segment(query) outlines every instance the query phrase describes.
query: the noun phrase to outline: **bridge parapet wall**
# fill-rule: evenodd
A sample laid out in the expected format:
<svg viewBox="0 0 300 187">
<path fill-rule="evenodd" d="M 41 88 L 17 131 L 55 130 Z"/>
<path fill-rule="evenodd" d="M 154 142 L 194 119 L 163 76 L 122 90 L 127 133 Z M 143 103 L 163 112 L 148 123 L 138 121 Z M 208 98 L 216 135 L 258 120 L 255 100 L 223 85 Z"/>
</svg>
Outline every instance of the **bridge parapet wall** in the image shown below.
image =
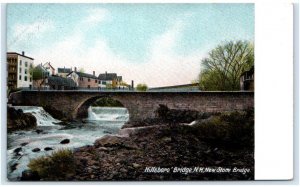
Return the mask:
<svg viewBox="0 0 300 187">
<path fill-rule="evenodd" d="M 103 92 L 69 91 L 22 91 L 11 94 L 9 102 L 14 105 L 20 105 L 43 106 L 47 105 L 52 107 L 59 111 L 61 111 L 66 119 L 74 119 L 78 117 L 78 113 L 87 113 L 87 107 L 92 103 L 89 103 L 101 97 L 110 97 L 119 101 L 129 110 L 130 120 L 141 120 L 147 118 L 153 118 L 155 115 L 154 111 L 158 108 L 161 103 L 172 109 L 185 109 L 196 110 L 200 112 L 221 112 L 226 111 L 241 110 L 254 107 L 254 92 Z"/>
</svg>

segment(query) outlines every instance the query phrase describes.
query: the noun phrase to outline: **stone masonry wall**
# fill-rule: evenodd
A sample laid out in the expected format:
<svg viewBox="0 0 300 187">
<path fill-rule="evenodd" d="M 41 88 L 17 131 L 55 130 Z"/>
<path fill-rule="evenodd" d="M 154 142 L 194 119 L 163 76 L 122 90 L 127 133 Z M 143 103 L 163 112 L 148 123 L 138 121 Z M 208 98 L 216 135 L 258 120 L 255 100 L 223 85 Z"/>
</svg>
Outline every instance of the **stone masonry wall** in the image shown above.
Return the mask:
<svg viewBox="0 0 300 187">
<path fill-rule="evenodd" d="M 13 93 L 9 99 L 9 103 L 16 105 L 25 105 L 42 106 L 49 105 L 64 113 L 66 119 L 76 119 L 78 111 L 83 110 L 87 112 L 87 108 L 82 106 L 87 106 L 87 102 L 102 97 L 110 97 L 119 101 L 129 110 L 130 120 L 139 120 L 147 118 L 151 118 L 155 116 L 154 112 L 159 106 L 159 104 L 163 104 L 167 106 L 171 109 L 189 109 L 196 110 L 200 112 L 221 112 L 226 111 L 241 110 L 254 107 L 254 92 L 91 92 L 69 91 L 23 91 L 21 92 Z"/>
</svg>

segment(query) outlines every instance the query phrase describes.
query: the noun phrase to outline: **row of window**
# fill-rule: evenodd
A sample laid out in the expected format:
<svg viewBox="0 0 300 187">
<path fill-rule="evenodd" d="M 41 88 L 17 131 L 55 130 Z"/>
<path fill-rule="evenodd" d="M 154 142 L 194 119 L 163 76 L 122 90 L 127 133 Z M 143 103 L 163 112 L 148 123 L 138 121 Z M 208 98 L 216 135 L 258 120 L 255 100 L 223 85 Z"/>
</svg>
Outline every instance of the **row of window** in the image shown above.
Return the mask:
<svg viewBox="0 0 300 187">
<path fill-rule="evenodd" d="M 28 69 L 25 68 L 24 70 L 24 74 L 28 74 Z M 19 69 L 19 73 L 22 73 L 22 68 L 20 67 Z"/>
<path fill-rule="evenodd" d="M 28 63 L 29 62 L 25 61 L 25 67 L 28 67 Z M 20 64 L 21 67 L 22 65 L 22 61 L 21 59 L 19 64 Z M 31 69 L 32 68 L 32 64 L 30 64 Z"/>
<path fill-rule="evenodd" d="M 24 81 L 28 81 L 28 77 L 26 76 L 24 76 Z M 19 80 L 22 80 L 22 75 L 19 75 Z M 30 76 L 29 81 L 30 82 L 32 82 L 32 78 Z"/>
<path fill-rule="evenodd" d="M 83 81 L 85 79 L 82 77 L 80 77 L 80 81 Z M 88 78 L 88 82 L 91 82 L 91 80 L 92 79 Z M 95 83 L 98 83 L 98 80 L 95 80 Z M 100 81 L 99 82 L 100 84 Z"/>
</svg>

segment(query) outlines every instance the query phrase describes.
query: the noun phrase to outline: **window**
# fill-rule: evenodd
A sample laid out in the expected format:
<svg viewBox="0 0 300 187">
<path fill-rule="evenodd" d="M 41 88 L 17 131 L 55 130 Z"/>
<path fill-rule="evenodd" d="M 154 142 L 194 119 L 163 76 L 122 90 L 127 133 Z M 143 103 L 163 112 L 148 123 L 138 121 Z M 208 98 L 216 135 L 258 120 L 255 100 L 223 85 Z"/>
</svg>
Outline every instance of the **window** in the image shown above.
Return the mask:
<svg viewBox="0 0 300 187">
<path fill-rule="evenodd" d="M 25 74 L 27 74 L 27 69 L 25 69 Z"/>
<path fill-rule="evenodd" d="M 97 83 L 97 80 L 95 80 L 95 83 Z"/>
<path fill-rule="evenodd" d="M 32 62 L 30 65 L 30 68 L 33 68 Z"/>
<path fill-rule="evenodd" d="M 20 60 L 20 67 L 22 64 L 22 60 Z"/>
<path fill-rule="evenodd" d="M 26 61 L 25 63 L 25 67 L 28 67 L 28 62 Z"/>
<path fill-rule="evenodd" d="M 105 85 L 106 85 L 106 81 L 102 81 L 102 84 Z"/>
<path fill-rule="evenodd" d="M 90 85 L 88 85 L 88 89 L 90 89 Z"/>
<path fill-rule="evenodd" d="M 22 73 L 22 68 L 19 68 L 19 73 Z"/>
<path fill-rule="evenodd" d="M 30 76 L 30 82 L 32 82 L 32 78 Z"/>
<path fill-rule="evenodd" d="M 19 79 L 20 80 L 22 80 L 22 76 L 20 74 Z"/>
<path fill-rule="evenodd" d="M 27 81 L 27 76 L 24 76 L 24 81 Z"/>
<path fill-rule="evenodd" d="M 88 78 L 88 82 L 90 82 L 90 78 Z"/>
</svg>

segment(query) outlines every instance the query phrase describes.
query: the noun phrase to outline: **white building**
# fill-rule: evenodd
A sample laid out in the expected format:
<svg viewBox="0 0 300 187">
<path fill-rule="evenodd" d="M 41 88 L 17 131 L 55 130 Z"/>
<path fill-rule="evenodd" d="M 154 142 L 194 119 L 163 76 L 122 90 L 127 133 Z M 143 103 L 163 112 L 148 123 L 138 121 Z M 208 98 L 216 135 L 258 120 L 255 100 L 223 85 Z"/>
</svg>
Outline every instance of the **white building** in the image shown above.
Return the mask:
<svg viewBox="0 0 300 187">
<path fill-rule="evenodd" d="M 32 81 L 33 83 L 32 76 L 30 70 L 33 66 L 34 59 L 30 57 L 26 56 L 24 52 L 21 54 L 14 52 L 9 52 L 7 53 L 8 71 L 8 85 L 13 88 L 31 88 L 32 86 Z M 14 80 L 10 79 L 13 78 Z"/>
<path fill-rule="evenodd" d="M 48 73 L 48 76 L 52 76 L 55 75 L 55 68 L 49 63 L 51 62 L 46 62 L 43 66 Z"/>
</svg>

